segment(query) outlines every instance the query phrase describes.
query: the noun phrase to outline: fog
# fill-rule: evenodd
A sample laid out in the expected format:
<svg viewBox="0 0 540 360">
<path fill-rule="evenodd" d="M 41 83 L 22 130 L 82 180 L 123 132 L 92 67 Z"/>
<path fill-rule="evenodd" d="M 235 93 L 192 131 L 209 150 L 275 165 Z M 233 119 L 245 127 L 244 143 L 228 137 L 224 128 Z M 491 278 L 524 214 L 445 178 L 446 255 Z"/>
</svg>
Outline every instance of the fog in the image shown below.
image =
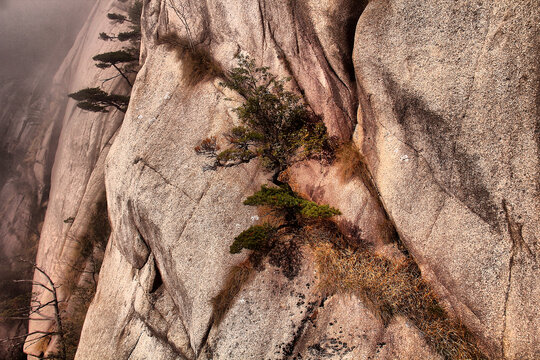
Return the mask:
<svg viewBox="0 0 540 360">
<path fill-rule="evenodd" d="M 0 81 L 17 78 L 27 78 L 39 73 L 39 70 L 48 64 L 54 63 L 58 65 L 66 54 L 94 4 L 96 0 L 0 0 Z"/>
</svg>

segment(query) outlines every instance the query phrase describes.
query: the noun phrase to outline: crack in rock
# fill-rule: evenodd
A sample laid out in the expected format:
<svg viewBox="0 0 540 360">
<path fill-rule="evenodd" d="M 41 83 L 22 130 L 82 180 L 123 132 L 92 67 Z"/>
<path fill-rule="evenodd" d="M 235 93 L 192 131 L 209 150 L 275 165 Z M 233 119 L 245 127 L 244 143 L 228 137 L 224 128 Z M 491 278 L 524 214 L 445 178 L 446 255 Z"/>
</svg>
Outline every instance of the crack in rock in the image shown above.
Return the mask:
<svg viewBox="0 0 540 360">
<path fill-rule="evenodd" d="M 174 184 L 164 176 L 161 172 L 151 165 L 146 162 L 145 160 L 140 157 L 138 157 L 134 160 L 133 164 L 143 163 L 143 167 L 144 167 L 148 168 L 154 172 L 159 176 L 162 178 L 162 179 L 166 184 L 179 190 L 189 199 L 193 202 L 198 202 L 195 200 L 189 195 L 187 193 L 184 189 Z"/>
</svg>

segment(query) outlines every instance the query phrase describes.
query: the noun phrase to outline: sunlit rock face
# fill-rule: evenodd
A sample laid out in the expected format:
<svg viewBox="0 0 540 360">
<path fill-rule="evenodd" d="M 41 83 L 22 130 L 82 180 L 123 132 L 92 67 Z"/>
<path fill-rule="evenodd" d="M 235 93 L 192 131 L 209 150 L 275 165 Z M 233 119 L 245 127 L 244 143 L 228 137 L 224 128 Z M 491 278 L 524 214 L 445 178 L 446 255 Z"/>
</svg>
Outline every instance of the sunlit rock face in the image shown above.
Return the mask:
<svg viewBox="0 0 540 360">
<path fill-rule="evenodd" d="M 247 254 L 230 255 L 229 246 L 236 235 L 257 220 L 256 211 L 241 202 L 269 178 L 257 162 L 215 171 L 202 171 L 207 160 L 192 151 L 201 139 L 223 133 L 239 122 L 233 109 L 242 99 L 220 86 L 220 79 L 206 75 L 195 77 L 185 57 L 159 42 L 167 34 L 175 33 L 205 47 L 220 66 L 228 70 L 236 65 L 235 55 L 244 52 L 279 76 L 291 76 L 290 88 L 302 95 L 315 113 L 322 116 L 330 135 L 343 142 L 353 139 L 369 172 L 361 178 L 343 179 L 338 166 L 311 160 L 294 165 L 287 173 L 289 183 L 303 196 L 341 209 L 340 225 L 358 244 L 365 243 L 380 255 L 400 258 L 391 235 L 383 231 L 390 221 L 450 315 L 467 326 L 490 359 L 535 359 L 539 356 L 538 291 L 538 102 L 539 64 L 538 33 L 540 11 L 533 1 L 412 3 L 393 0 L 384 2 L 338 1 L 212 1 L 150 0 L 144 2 L 141 66 L 123 124 L 115 114 L 98 116 L 67 107 L 52 176 L 51 198 L 41 238 L 38 258 L 56 277 L 66 270 L 55 258 L 71 259 L 70 243 L 89 217 L 85 211 L 106 189 L 112 233 L 106 252 L 96 296 L 88 312 L 76 359 L 441 359 L 410 320 L 398 315 L 384 321 L 365 299 L 341 295 L 324 296 L 317 288 L 319 278 L 310 246 L 289 249 L 287 256 L 298 265 L 293 277 L 270 263 L 252 271 L 227 311 L 218 317 L 211 302 L 227 285 L 228 274 L 241 268 Z M 107 46 L 96 39 L 100 31 L 115 31 L 104 16 L 117 2 L 100 0 L 59 74 L 73 74 L 69 91 L 96 83 L 101 75 L 88 60 Z M 73 225 L 62 221 L 75 216 Z"/>
<path fill-rule="evenodd" d="M 540 10 L 534 1 L 499 1 L 495 3 L 482 1 L 419 3 L 392 1 L 370 3 L 360 19 L 356 33 L 354 58 L 360 99 L 359 120 L 354 139 L 365 155 L 386 208 L 407 248 L 412 252 L 423 271 L 437 286 L 438 292 L 450 303 L 457 316 L 482 338 L 495 358 L 532 359 L 540 356 L 539 317 L 535 315 L 539 307 L 540 291 L 538 260 L 539 249 L 539 171 L 540 51 L 538 39 Z"/>
<path fill-rule="evenodd" d="M 343 296 L 325 297 L 317 291 L 317 277 L 309 247 L 301 248 L 293 254 L 300 267 L 295 277 L 289 279 L 275 266 L 266 263 L 263 271 L 255 271 L 224 316 L 217 322 L 211 301 L 225 287 L 228 274 L 245 259 L 245 254 L 231 255 L 228 250 L 233 238 L 256 219 L 254 209 L 242 205 L 242 201 L 270 177 L 255 163 L 213 172 L 201 170 L 208 160 L 195 154 L 193 148 L 201 139 L 222 133 L 239 122 L 232 110 L 239 102 L 239 97 L 219 85 L 219 80 L 205 77 L 194 84 L 180 56 L 158 43 L 158 38 L 172 32 L 185 36 L 185 29 L 177 15 L 165 2 L 152 1 L 144 5 L 142 65 L 134 88 L 129 110 L 108 156 L 106 174 L 107 196 L 113 232 L 102 270 L 99 290 L 88 314 L 77 355 L 77 359 L 119 358 L 142 359 L 150 355 L 154 358 L 275 359 L 288 357 L 350 359 L 377 354 L 377 342 L 388 333 L 384 325 L 358 298 Z M 235 54 L 242 50 L 277 75 L 293 77 L 292 86 L 304 94 L 317 113 L 322 114 L 332 135 L 345 139 L 350 137 L 355 126 L 356 90 L 351 60 L 354 25 L 364 6 L 347 2 L 321 4 L 317 2 L 289 6 L 282 2 L 262 3 L 254 2 L 201 2 L 185 9 L 193 40 L 206 43 L 217 62 L 227 69 L 236 66 Z M 351 222 L 357 219 L 371 232 L 369 217 L 376 224 L 384 214 L 360 180 L 349 185 L 349 194 L 358 194 L 358 198 L 335 199 L 325 188 L 338 188 L 339 180 L 331 175 L 334 170 L 322 169 L 312 164 L 314 170 L 296 169 L 289 174 L 299 191 L 320 201 L 346 207 Z M 406 337 L 404 331 L 416 333 L 411 339 L 410 348 L 437 359 L 414 328 L 396 324 L 392 331 Z M 344 23 L 347 33 L 326 24 Z M 397 349 L 403 346 L 392 340 L 388 341 Z"/>
</svg>

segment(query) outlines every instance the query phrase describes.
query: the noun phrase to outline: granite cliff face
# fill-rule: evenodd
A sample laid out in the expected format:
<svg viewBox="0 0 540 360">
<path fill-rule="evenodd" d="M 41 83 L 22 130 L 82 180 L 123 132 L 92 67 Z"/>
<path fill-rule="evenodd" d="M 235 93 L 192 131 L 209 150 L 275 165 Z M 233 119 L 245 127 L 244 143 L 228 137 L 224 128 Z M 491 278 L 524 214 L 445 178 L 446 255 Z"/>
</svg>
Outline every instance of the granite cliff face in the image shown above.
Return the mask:
<svg viewBox="0 0 540 360">
<path fill-rule="evenodd" d="M 324 121 L 336 141 L 356 144 L 363 175 L 342 179 L 342 163 L 299 162 L 287 172 L 289 183 L 303 196 L 341 209 L 337 223 L 352 242 L 397 263 L 410 253 L 449 316 L 465 325 L 486 357 L 496 359 L 534 359 L 540 356 L 539 320 L 536 314 L 540 293 L 538 261 L 539 207 L 540 51 L 539 47 L 540 9 L 534 1 L 485 1 L 412 3 L 398 0 L 365 2 L 348 0 L 291 2 L 267 0 L 227 1 L 150 0 L 143 2 L 141 68 L 134 86 L 129 108 L 121 127 L 119 114 L 93 116 L 75 109 L 67 111 L 53 171 L 51 193 L 37 260 L 60 278 L 66 267 L 50 262 L 56 257 L 70 262 L 69 240 L 85 230 L 93 208 L 105 190 L 112 230 L 101 271 L 97 292 L 86 317 L 76 359 L 444 359 L 407 317 L 399 313 L 384 319 L 365 298 L 342 294 L 324 294 L 317 289 L 320 277 L 312 247 L 304 245 L 287 251 L 287 259 L 299 265 L 294 277 L 286 277 L 272 261 L 251 272 L 224 314 L 217 314 L 213 301 L 226 287 L 229 275 L 243 266 L 247 254 L 230 255 L 229 246 L 236 235 L 257 220 L 257 212 L 241 202 L 270 177 L 257 162 L 210 172 L 202 170 L 206 160 L 192 151 L 201 139 L 222 134 L 239 122 L 232 110 L 242 98 L 221 86 L 219 77 L 195 73 L 189 65 L 189 55 L 162 42 L 173 33 L 205 49 L 222 69 L 234 68 L 238 52 L 248 54 L 275 74 L 292 77 L 291 86 Z M 77 58 L 90 58 L 97 50 L 97 34 L 110 26 L 103 14 L 116 2 L 101 0 L 79 38 Z M 89 61 L 77 63 L 74 89 L 100 77 L 99 73 L 88 73 Z M 74 216 L 73 225 L 62 221 Z"/>
<path fill-rule="evenodd" d="M 119 24 L 111 23 L 106 16 L 108 12 L 121 11 L 125 5 L 112 1 L 98 1 L 92 9 L 73 46 L 55 75 L 53 82 L 54 92 L 51 96 L 54 101 L 49 102 L 48 118 L 56 134 L 52 156 L 55 160 L 51 169 L 49 166 L 50 188 L 46 213 L 42 225 L 36 260 L 37 264 L 50 275 L 59 287 L 60 300 L 70 300 L 73 286 L 78 282 L 81 274 L 87 273 L 87 258 L 82 256 L 83 238 L 88 235 L 105 196 L 104 173 L 105 159 L 113 139 L 122 121 L 122 114 L 117 112 L 101 113 L 85 112 L 78 108 L 73 100 L 68 99 L 67 94 L 74 92 L 86 87 L 98 86 L 113 73 L 109 70 L 98 69 L 91 57 L 99 53 L 115 50 L 119 45 L 99 40 L 99 32 L 118 32 Z M 47 338 L 36 342 L 30 336 L 24 349 L 31 359 L 33 355 L 46 354 L 52 349 Z M 53 321 L 44 321 L 39 315 L 36 320 L 31 320 L 29 324 L 29 332 L 44 331 L 51 329 Z M 104 88 L 110 92 L 128 92 L 121 80 L 116 79 L 105 83 Z M 38 299 L 44 304 L 51 300 L 49 292 L 43 293 L 39 287 L 35 287 L 34 291 L 40 294 Z M 34 277 L 35 281 L 46 283 L 43 277 L 37 272 Z M 47 308 L 42 317 L 52 316 L 52 308 Z M 36 162 L 35 168 L 40 170 L 40 162 Z"/>
</svg>

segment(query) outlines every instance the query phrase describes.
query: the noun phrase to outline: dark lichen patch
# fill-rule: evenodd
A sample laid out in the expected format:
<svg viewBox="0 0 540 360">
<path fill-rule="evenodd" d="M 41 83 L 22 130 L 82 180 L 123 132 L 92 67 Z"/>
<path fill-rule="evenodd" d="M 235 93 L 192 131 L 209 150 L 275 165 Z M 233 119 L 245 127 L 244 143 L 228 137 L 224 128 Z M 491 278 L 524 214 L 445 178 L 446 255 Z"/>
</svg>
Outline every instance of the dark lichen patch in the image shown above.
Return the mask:
<svg viewBox="0 0 540 360">
<path fill-rule="evenodd" d="M 354 350 L 355 346 L 350 347 L 346 342 L 342 342 L 339 338 L 329 337 L 331 338 L 325 338 L 321 341 L 312 345 L 308 346 L 307 350 L 310 355 L 318 359 L 336 357 L 334 356 L 339 356 L 343 357 Z"/>
</svg>

